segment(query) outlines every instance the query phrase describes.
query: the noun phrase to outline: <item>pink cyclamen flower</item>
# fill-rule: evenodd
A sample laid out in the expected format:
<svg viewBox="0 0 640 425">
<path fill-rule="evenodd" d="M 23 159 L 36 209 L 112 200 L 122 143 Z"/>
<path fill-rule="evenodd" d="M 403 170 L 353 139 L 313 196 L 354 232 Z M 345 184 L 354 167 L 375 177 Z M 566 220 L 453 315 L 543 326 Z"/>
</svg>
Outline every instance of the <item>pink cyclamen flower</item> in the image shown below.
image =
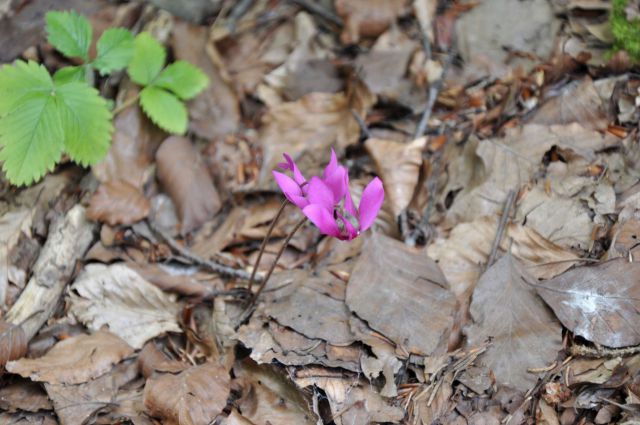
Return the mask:
<svg viewBox="0 0 640 425">
<path fill-rule="evenodd" d="M 291 157 L 285 153 L 286 163 L 278 164 L 281 168 L 292 171 L 293 178 L 277 171 L 273 171 L 274 178 L 289 201 L 301 208 L 306 217 L 316 225 L 322 233 L 344 240 L 351 240 L 372 226 L 384 200 L 384 192 L 382 181 L 376 177 L 367 185 L 362 194 L 360 205 L 356 209 L 349 190 L 349 181 L 347 169 L 338 164 L 336 153 L 332 150 L 331 159 L 324 171 L 322 178 L 313 176 L 308 182 L 304 177 Z"/>
</svg>

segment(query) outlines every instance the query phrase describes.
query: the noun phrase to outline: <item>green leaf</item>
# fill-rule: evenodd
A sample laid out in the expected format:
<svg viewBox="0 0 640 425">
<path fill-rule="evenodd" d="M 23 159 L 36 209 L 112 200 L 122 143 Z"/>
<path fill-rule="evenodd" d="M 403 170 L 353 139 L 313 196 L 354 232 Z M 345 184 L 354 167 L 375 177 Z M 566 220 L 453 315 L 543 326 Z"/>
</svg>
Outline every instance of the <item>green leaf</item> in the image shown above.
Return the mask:
<svg viewBox="0 0 640 425">
<path fill-rule="evenodd" d="M 183 100 L 189 99 L 194 97 L 207 87 L 209 81 L 207 75 L 197 67 L 188 62 L 180 60 L 168 65 L 161 73 L 154 83 L 154 85 L 170 90 Z"/>
<path fill-rule="evenodd" d="M 112 28 L 106 30 L 97 42 L 97 56 L 92 65 L 99 71 L 101 75 L 105 75 L 117 70 L 125 68 L 132 59 L 134 50 L 134 38 L 130 31 L 123 28 Z"/>
<path fill-rule="evenodd" d="M 64 134 L 58 110 L 58 100 L 53 92 L 33 92 L 21 98 L 18 106 L 0 119 L 0 161 L 4 161 L 3 168 L 10 182 L 16 185 L 24 185 L 29 184 L 41 178 L 47 171 L 52 169 L 60 158 L 64 147 Z"/>
<path fill-rule="evenodd" d="M 14 65 L 5 65 L 0 68 L 0 117 L 8 113 L 12 106 L 20 101 L 24 96 L 35 93 L 42 92 L 50 92 L 53 88 L 53 83 L 50 76 L 45 67 L 34 62 L 16 61 Z"/>
<path fill-rule="evenodd" d="M 100 96 L 98 91 L 84 83 L 75 82 L 62 85 L 56 88 L 56 93 L 60 103 L 60 118 L 63 126 L 65 150 L 73 161 L 85 166 L 94 164 L 101 160 L 110 148 L 111 134 L 113 130 L 112 119 L 112 114 L 105 99 Z"/>
<path fill-rule="evenodd" d="M 78 15 L 75 11 L 67 12 L 61 12 L 54 11 L 46 13 L 46 25 L 47 39 L 54 47 L 68 57 L 79 57 L 87 61 L 89 49 L 92 38 L 92 28 L 89 22 L 84 16 Z"/>
<path fill-rule="evenodd" d="M 53 79 L 56 84 L 61 84 L 73 82 L 77 82 L 86 81 L 86 77 L 87 67 L 83 65 L 81 66 L 73 66 L 65 67 L 60 69 L 54 74 Z"/>
<path fill-rule="evenodd" d="M 151 84 L 159 74 L 163 67 L 166 59 L 166 52 L 163 46 L 147 32 L 143 32 L 136 36 L 134 43 L 134 55 L 128 67 L 128 72 L 132 80 L 136 83 L 145 86 Z"/>
<path fill-rule="evenodd" d="M 176 96 L 158 87 L 153 86 L 149 86 L 140 91 L 140 103 L 144 112 L 148 115 L 153 122 L 161 128 L 171 133 L 179 134 L 183 134 L 187 131 L 188 117 L 186 107 Z"/>
</svg>

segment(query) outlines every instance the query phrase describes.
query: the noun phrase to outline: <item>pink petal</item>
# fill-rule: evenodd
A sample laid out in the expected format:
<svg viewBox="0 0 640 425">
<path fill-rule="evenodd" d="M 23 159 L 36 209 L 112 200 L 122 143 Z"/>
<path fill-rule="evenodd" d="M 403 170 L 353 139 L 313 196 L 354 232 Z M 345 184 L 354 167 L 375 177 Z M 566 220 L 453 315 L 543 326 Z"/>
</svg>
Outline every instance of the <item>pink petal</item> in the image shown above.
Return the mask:
<svg viewBox="0 0 640 425">
<path fill-rule="evenodd" d="M 300 197 L 303 195 L 302 191 L 300 187 L 293 179 L 286 175 L 280 172 L 274 170 L 272 173 L 278 185 L 286 197 L 292 202 L 293 202 L 294 197 Z"/>
<path fill-rule="evenodd" d="M 377 177 L 370 182 L 364 190 L 361 199 L 359 207 L 359 216 L 360 232 L 362 232 L 369 228 L 373 223 L 381 207 L 384 200 L 384 191 L 382 181 Z"/>
<path fill-rule="evenodd" d="M 334 204 L 339 203 L 344 196 L 348 188 L 345 178 L 347 171 L 344 167 L 338 166 L 335 171 L 323 179 L 324 183 L 329 187 L 333 194 L 333 200 Z"/>
<path fill-rule="evenodd" d="M 323 173 L 323 178 L 327 180 L 327 177 L 335 172 L 338 166 L 337 156 L 333 148 L 331 150 L 331 156 L 330 161 L 326 167 Z"/>
<path fill-rule="evenodd" d="M 307 198 L 310 204 L 318 204 L 322 206 L 329 211 L 333 211 L 335 205 L 334 200 L 334 196 L 332 191 L 319 177 L 313 176 L 308 185 Z"/>
<path fill-rule="evenodd" d="M 354 217 L 358 217 L 358 214 L 352 199 L 349 188 L 349 180 L 348 173 L 346 173 L 345 176 L 345 187 L 346 189 L 344 207 L 347 212 L 352 216 Z"/>
<path fill-rule="evenodd" d="M 351 240 L 357 237 L 359 233 L 351 223 L 350 221 L 345 218 L 345 217 L 338 213 L 336 213 L 338 217 L 339 218 L 340 218 L 344 226 L 346 233 L 341 235 L 340 239 L 345 240 Z"/>
<path fill-rule="evenodd" d="M 340 237 L 340 230 L 336 221 L 333 217 L 331 212 L 322 206 L 317 204 L 310 204 L 302 210 L 304 214 L 311 222 L 317 226 L 322 233 L 331 236 L 336 237 Z"/>
<path fill-rule="evenodd" d="M 281 168 L 292 170 L 293 176 L 296 183 L 300 186 L 307 182 L 306 180 L 293 160 L 290 155 L 284 153 L 283 155 L 286 161 L 286 165 L 286 166 Z M 285 164 L 278 164 L 281 165 L 285 165 Z"/>
</svg>

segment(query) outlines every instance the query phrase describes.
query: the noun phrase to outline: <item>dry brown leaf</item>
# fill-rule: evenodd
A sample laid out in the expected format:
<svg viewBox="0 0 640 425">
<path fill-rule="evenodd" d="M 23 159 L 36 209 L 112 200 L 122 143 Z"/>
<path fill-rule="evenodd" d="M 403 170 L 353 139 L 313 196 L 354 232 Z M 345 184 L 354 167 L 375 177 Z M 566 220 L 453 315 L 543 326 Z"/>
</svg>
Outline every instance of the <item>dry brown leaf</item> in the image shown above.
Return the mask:
<svg viewBox="0 0 640 425">
<path fill-rule="evenodd" d="M 203 161 L 189 140 L 183 137 L 171 136 L 164 141 L 158 150 L 156 155 L 158 179 L 177 207 L 179 216 L 181 220 L 181 233 L 188 233 L 197 228 L 205 222 L 211 219 L 221 208 L 220 198 Z"/>
<path fill-rule="evenodd" d="M 388 140 L 374 139 L 368 139 L 365 143 L 368 152 L 374 160 L 385 187 L 385 193 L 388 197 L 394 215 L 398 216 L 404 209 L 408 207 L 413 197 L 422 164 L 422 151 L 426 143 L 426 138 L 422 137 L 406 145 Z"/>
<path fill-rule="evenodd" d="M 436 261 L 450 284 L 453 292 L 459 297 L 466 293 L 477 281 L 490 254 L 492 245 L 495 238 L 498 225 L 497 218 L 491 217 L 484 217 L 469 223 L 463 223 L 458 225 L 452 230 L 447 238 L 438 239 L 428 246 L 426 251 L 428 256 Z M 527 267 L 527 272 L 539 279 L 549 279 L 565 271 L 580 261 L 579 257 L 571 251 L 554 244 L 543 238 L 533 230 L 523 226 L 512 223 L 506 226 L 505 233 L 499 250 L 503 252 L 510 252 Z"/>
<path fill-rule="evenodd" d="M 447 340 L 453 323 L 453 314 L 456 304 L 454 296 L 448 289 L 448 283 L 435 262 L 400 242 L 379 234 L 372 234 L 371 238 L 367 241 L 351 275 L 347 288 L 346 303 L 350 310 L 368 323 L 371 327 L 411 353 L 430 355 Z"/>
<path fill-rule="evenodd" d="M 333 146 L 340 151 L 348 145 L 356 142 L 360 133 L 360 129 L 350 110 L 349 100 L 344 93 L 311 93 L 294 102 L 289 102 L 273 105 L 263 117 L 260 137 L 264 157 L 259 179 L 260 185 L 266 185 L 272 181 L 271 171 L 282 161 L 282 154 L 286 152 L 297 162 L 304 155 L 304 160 L 299 162 L 299 166 L 309 174 L 319 174 L 314 171 L 306 171 L 312 168 L 320 170 L 319 164 L 326 163 L 330 155 L 329 147 Z"/>
<path fill-rule="evenodd" d="M 4 307 L 7 299 L 7 292 L 9 283 L 9 279 L 12 267 L 9 259 L 11 251 L 17 246 L 22 234 L 29 236 L 31 235 L 31 224 L 35 213 L 35 209 L 22 208 L 10 211 L 5 213 L 0 216 L 0 306 Z M 0 354 L 0 365 L 4 364 Z"/>
<path fill-rule="evenodd" d="M 3 366 L 9 361 L 18 359 L 22 357 L 26 354 L 28 341 L 21 326 L 6 322 L 0 318 L 0 368 Z"/>
<path fill-rule="evenodd" d="M 528 373 L 527 369 L 544 367 L 553 362 L 562 346 L 561 327 L 551 312 L 537 294 L 534 285 L 535 280 L 512 255 L 506 254 L 481 276 L 474 290 L 470 310 L 474 323 L 467 328 L 467 333 L 469 346 L 479 346 L 490 339 L 491 343 L 479 361 L 491 368 L 498 382 L 515 388 L 521 391 L 528 391 L 538 379 L 534 374 Z"/>
<path fill-rule="evenodd" d="M 618 257 L 628 258 L 630 257 L 634 259 L 637 255 L 640 248 L 640 221 L 634 218 L 622 221 L 618 217 L 618 222 L 614 224 L 610 233 L 613 235 L 611 239 L 611 244 L 607 253 L 607 259 L 610 259 Z"/>
<path fill-rule="evenodd" d="M 166 425 L 209 425 L 222 411 L 226 405 L 230 390 L 230 379 L 227 370 L 223 367 L 209 362 L 198 366 L 194 366 L 176 375 L 170 374 L 164 374 L 149 378 L 146 383 L 144 393 L 144 404 L 149 415 L 161 419 Z"/>
<path fill-rule="evenodd" d="M 546 102 L 536 111 L 531 120 L 531 123 L 551 125 L 554 124 L 569 124 L 575 122 L 588 129 L 597 130 L 606 130 L 609 120 L 606 109 L 601 98 L 596 89 L 591 78 L 587 75 L 584 79 L 572 83 L 565 86 L 559 94 Z"/>
<path fill-rule="evenodd" d="M 541 283 L 537 288 L 539 293 L 556 314 L 562 323 L 575 334 L 595 343 L 611 347 L 622 347 L 640 344 L 640 319 L 637 313 L 640 309 L 640 264 L 619 258 L 595 266 L 575 268 L 551 280 Z"/>
<path fill-rule="evenodd" d="M 310 403 L 296 387 L 288 379 L 284 371 L 279 371 L 272 366 L 266 365 L 259 366 L 250 361 L 245 361 L 234 366 L 234 372 L 238 379 L 242 389 L 242 396 L 238 401 L 238 408 L 242 415 L 256 425 L 281 424 L 290 424 L 311 425 L 317 423 L 317 418 L 310 408 Z"/>
<path fill-rule="evenodd" d="M 111 180 L 101 184 L 91 198 L 89 207 L 87 210 L 87 217 L 91 220 L 105 222 L 112 226 L 123 224 L 128 225 L 132 224 L 144 218 L 148 215 L 150 208 L 149 200 L 145 198 L 141 190 L 135 187 L 123 180 Z"/>
<path fill-rule="evenodd" d="M 346 44 L 357 43 L 361 36 L 368 37 L 374 37 L 383 33 L 398 17 L 407 12 L 407 0 L 335 0 L 335 7 L 338 14 L 344 19 L 345 23 L 343 31 L 341 35 L 341 41 Z"/>
<path fill-rule="evenodd" d="M 54 408 L 61 425 L 69 425 L 84 424 L 98 412 L 111 405 L 120 387 L 135 379 L 139 373 L 135 360 L 126 360 L 115 366 L 107 373 L 97 378 L 78 385 L 57 384 L 45 383 L 46 390 L 53 403 Z"/>
<path fill-rule="evenodd" d="M 23 411 L 32 412 L 37 412 L 43 410 L 52 410 L 52 404 L 40 384 L 26 380 L 20 380 L 0 388 L 0 410 L 7 412 Z"/>
<path fill-rule="evenodd" d="M 138 355 L 138 362 L 142 375 L 146 378 L 148 378 L 154 374 L 154 372 L 161 372 L 178 373 L 188 368 L 188 365 L 180 361 L 169 358 L 165 353 L 159 350 L 153 341 L 148 341 Z"/>
<path fill-rule="evenodd" d="M 43 356 L 35 359 L 29 359 L 25 358 L 7 363 L 6 367 L 7 371 L 35 381 L 57 384 L 80 384 L 103 375 L 111 369 L 113 364 L 132 354 L 134 349 L 116 335 L 106 331 L 98 331 L 93 334 L 76 336 L 60 341 Z"/>
<path fill-rule="evenodd" d="M 189 125 L 191 130 L 200 137 L 207 139 L 232 133 L 238 130 L 240 122 L 240 113 L 238 101 L 232 89 L 225 82 L 209 57 L 209 29 L 204 26 L 194 25 L 175 18 L 172 33 L 171 44 L 177 60 L 185 60 L 197 66 L 205 72 L 209 79 L 209 85 L 204 92 L 188 103 L 190 119 Z"/>
<path fill-rule="evenodd" d="M 222 423 L 222 425 L 255 425 L 255 424 L 240 414 L 236 409 L 232 409 L 230 414 L 229 415 Z"/>
<path fill-rule="evenodd" d="M 0 423 L 4 424 L 19 425 L 59 425 L 59 423 L 52 412 L 42 413 L 30 413 L 21 412 L 17 413 L 0 413 Z"/>
<path fill-rule="evenodd" d="M 216 286 L 200 281 L 211 277 L 210 274 L 199 273 L 199 268 L 195 267 L 181 267 L 168 264 L 154 263 L 142 263 L 126 262 L 127 267 L 139 274 L 143 279 L 153 284 L 163 291 L 171 292 L 181 295 L 193 297 L 200 297 L 210 293 Z"/>
<path fill-rule="evenodd" d="M 88 264 L 71 287 L 70 312 L 80 321 L 92 329 L 97 330 L 106 324 L 111 331 L 135 348 L 141 348 L 146 341 L 165 332 L 182 332 L 177 322 L 177 316 L 180 306 L 176 303 L 175 296 L 163 292 L 123 264 L 116 264 L 108 266 L 100 264 Z"/>
</svg>

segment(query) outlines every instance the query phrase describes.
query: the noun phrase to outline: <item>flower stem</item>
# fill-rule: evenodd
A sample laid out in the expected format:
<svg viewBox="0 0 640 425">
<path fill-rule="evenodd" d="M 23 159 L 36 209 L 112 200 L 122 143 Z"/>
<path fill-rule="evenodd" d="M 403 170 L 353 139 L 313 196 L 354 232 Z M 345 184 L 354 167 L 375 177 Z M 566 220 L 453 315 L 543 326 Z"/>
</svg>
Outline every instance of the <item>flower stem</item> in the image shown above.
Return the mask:
<svg viewBox="0 0 640 425">
<path fill-rule="evenodd" d="M 253 296 L 249 304 L 249 307 L 254 304 L 265 287 L 277 264 L 284 251 L 288 245 L 290 241 L 297 231 L 306 221 L 306 217 L 303 217 L 289 234 L 280 248 L 271 266 L 264 279 L 258 288 L 257 292 Z"/>
<path fill-rule="evenodd" d="M 129 98 L 122 102 L 121 104 L 114 108 L 112 112 L 113 116 L 117 115 L 121 112 L 134 104 L 138 101 L 139 97 L 139 95 L 135 95 L 135 96 Z"/>
<path fill-rule="evenodd" d="M 275 226 L 288 202 L 286 198 L 280 206 L 275 217 L 274 217 L 261 244 L 259 252 L 255 263 L 249 280 L 248 289 L 248 293 L 251 294 L 252 288 L 258 268 L 266 246 L 267 242 L 271 235 Z"/>
</svg>

